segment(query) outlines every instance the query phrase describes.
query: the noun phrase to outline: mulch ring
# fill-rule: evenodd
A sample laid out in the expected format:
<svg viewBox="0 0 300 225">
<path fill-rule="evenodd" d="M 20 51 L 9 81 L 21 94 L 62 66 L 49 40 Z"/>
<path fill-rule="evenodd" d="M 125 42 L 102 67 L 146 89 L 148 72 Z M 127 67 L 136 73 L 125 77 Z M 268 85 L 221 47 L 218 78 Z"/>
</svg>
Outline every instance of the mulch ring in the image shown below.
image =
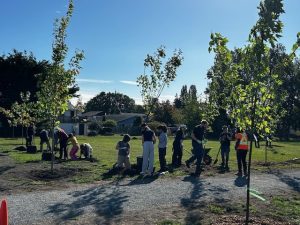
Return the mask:
<svg viewBox="0 0 300 225">
<path fill-rule="evenodd" d="M 41 180 L 45 181 L 58 180 L 69 178 L 79 173 L 83 172 L 88 171 L 88 169 L 82 168 L 60 168 L 58 169 L 54 169 L 52 173 L 50 169 L 44 170 L 34 170 L 30 171 L 29 176 L 29 178 L 36 180 Z"/>
<path fill-rule="evenodd" d="M 227 215 L 225 216 L 221 216 L 216 218 L 212 221 L 211 225 L 240 225 L 245 224 L 245 216 L 231 215 Z M 249 224 L 254 225 L 291 225 L 291 223 L 285 221 L 285 222 L 278 221 L 271 218 L 263 218 L 251 217 L 249 223 Z"/>
<path fill-rule="evenodd" d="M 266 162 L 268 163 L 262 162 L 252 162 L 256 165 L 263 166 L 268 166 L 283 165 L 298 164 L 300 164 L 300 158 L 295 158 L 293 159 L 281 162 Z"/>
</svg>

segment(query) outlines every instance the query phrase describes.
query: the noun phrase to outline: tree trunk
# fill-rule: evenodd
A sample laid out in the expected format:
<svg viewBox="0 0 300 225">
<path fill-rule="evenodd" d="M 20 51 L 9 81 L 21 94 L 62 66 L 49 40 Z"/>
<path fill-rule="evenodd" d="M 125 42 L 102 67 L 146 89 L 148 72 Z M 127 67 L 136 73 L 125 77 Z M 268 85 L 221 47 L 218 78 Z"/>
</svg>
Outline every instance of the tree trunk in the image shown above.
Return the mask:
<svg viewBox="0 0 300 225">
<path fill-rule="evenodd" d="M 51 129 L 53 130 L 49 131 L 53 133 L 51 133 L 52 137 L 52 141 L 51 152 L 51 172 L 53 175 L 54 171 L 54 160 L 55 162 L 54 147 L 55 143 L 54 142 L 54 124 L 56 124 L 52 121 L 51 125 Z"/>
<path fill-rule="evenodd" d="M 252 151 L 252 145 L 253 143 L 251 138 L 250 145 L 249 159 L 248 164 L 248 170 L 247 174 L 248 172 L 247 187 L 247 196 L 246 213 L 246 225 L 248 225 L 249 221 L 250 211 L 250 177 L 251 167 Z"/>
<path fill-rule="evenodd" d="M 23 126 L 21 126 L 22 131 L 21 129 L 22 139 L 22 145 L 24 145 L 24 134 L 23 129 L 24 131 Z"/>
<path fill-rule="evenodd" d="M 265 145 L 265 166 L 267 166 L 267 153 L 268 149 L 267 145 Z"/>
<path fill-rule="evenodd" d="M 252 156 L 253 140 L 253 134 L 255 126 L 255 122 L 256 106 L 257 96 L 256 92 L 253 98 L 252 96 L 252 100 L 251 117 L 251 128 L 250 147 L 248 165 L 248 169 L 247 174 L 248 172 L 247 187 L 247 194 L 246 213 L 246 219 L 245 224 L 247 225 L 249 224 L 250 210 L 250 191 L 251 165 Z M 248 138 L 249 140 L 249 137 Z"/>
</svg>

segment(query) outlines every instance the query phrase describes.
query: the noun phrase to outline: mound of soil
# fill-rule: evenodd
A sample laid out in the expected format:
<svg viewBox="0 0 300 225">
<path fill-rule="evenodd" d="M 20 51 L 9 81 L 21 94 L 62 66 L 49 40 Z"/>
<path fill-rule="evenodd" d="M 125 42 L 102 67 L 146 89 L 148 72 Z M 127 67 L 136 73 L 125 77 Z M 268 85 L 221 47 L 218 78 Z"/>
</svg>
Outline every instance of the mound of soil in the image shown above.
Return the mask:
<svg viewBox="0 0 300 225">
<path fill-rule="evenodd" d="M 245 224 L 245 217 L 240 216 L 236 215 L 228 215 L 224 216 L 221 216 L 217 218 L 215 218 L 213 222 L 210 224 L 215 225 L 240 225 Z M 249 224 L 254 225 L 291 225 L 291 223 L 286 222 L 282 222 L 269 218 L 263 218 L 251 217 L 249 223 Z"/>
<path fill-rule="evenodd" d="M 50 170 L 34 170 L 30 171 L 29 176 L 32 179 L 34 179 L 46 181 L 56 180 L 65 179 L 73 176 L 77 173 L 84 172 L 88 169 L 74 168 L 61 168 L 59 169 L 54 169 L 53 173 L 52 174 Z"/>
</svg>

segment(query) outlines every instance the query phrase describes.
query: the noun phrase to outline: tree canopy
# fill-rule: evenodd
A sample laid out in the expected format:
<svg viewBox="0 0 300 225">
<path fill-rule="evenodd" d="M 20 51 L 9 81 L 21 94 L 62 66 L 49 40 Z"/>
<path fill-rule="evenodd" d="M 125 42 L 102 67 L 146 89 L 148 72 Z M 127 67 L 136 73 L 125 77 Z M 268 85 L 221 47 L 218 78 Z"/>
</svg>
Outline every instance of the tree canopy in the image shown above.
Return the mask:
<svg viewBox="0 0 300 225">
<path fill-rule="evenodd" d="M 161 45 L 152 56 L 148 54 L 144 61 L 144 74 L 140 75 L 137 79 L 138 86 L 141 87 L 141 94 L 146 111 L 148 116 L 152 113 L 156 102 L 158 102 L 160 96 L 165 87 L 170 85 L 171 82 L 174 81 L 177 75 L 177 70 L 181 65 L 183 61 L 182 50 L 175 50 L 171 58 L 166 61 L 166 54 L 165 47 Z"/>
<path fill-rule="evenodd" d="M 22 101 L 20 96 L 21 92 L 25 93 L 30 91 L 30 101 L 36 101 L 37 99 L 36 93 L 39 89 L 40 74 L 44 73 L 49 66 L 51 66 L 49 62 L 45 60 L 39 61 L 34 57 L 33 53 L 21 52 L 14 50 L 10 54 L 0 56 L 0 88 L 1 92 L 0 97 L 0 107 L 7 109 L 9 109 L 13 103 Z"/>
<path fill-rule="evenodd" d="M 86 103 L 85 110 L 85 112 L 94 111 L 101 111 L 108 114 L 115 114 L 123 112 L 128 112 L 126 113 L 134 112 L 135 108 L 135 101 L 126 95 L 119 93 L 115 93 L 107 92 L 109 93 L 101 92 Z"/>
</svg>

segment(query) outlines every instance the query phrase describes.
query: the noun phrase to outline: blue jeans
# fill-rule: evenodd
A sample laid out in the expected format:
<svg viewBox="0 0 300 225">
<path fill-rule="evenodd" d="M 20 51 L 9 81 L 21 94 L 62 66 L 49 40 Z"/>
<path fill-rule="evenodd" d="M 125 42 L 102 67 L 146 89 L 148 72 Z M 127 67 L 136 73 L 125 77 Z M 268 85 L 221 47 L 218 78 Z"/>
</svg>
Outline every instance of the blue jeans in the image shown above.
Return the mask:
<svg viewBox="0 0 300 225">
<path fill-rule="evenodd" d="M 198 174 L 198 176 L 201 172 L 201 163 L 203 158 L 204 150 L 202 144 L 196 143 L 198 142 L 193 141 L 192 143 L 193 149 L 193 156 L 190 157 L 187 161 L 189 164 L 195 161 L 196 159 L 196 167 L 195 174 Z"/>
<path fill-rule="evenodd" d="M 230 146 L 221 146 L 221 152 L 222 162 L 222 166 L 224 166 L 228 167 L 229 155 L 230 150 Z"/>
</svg>

